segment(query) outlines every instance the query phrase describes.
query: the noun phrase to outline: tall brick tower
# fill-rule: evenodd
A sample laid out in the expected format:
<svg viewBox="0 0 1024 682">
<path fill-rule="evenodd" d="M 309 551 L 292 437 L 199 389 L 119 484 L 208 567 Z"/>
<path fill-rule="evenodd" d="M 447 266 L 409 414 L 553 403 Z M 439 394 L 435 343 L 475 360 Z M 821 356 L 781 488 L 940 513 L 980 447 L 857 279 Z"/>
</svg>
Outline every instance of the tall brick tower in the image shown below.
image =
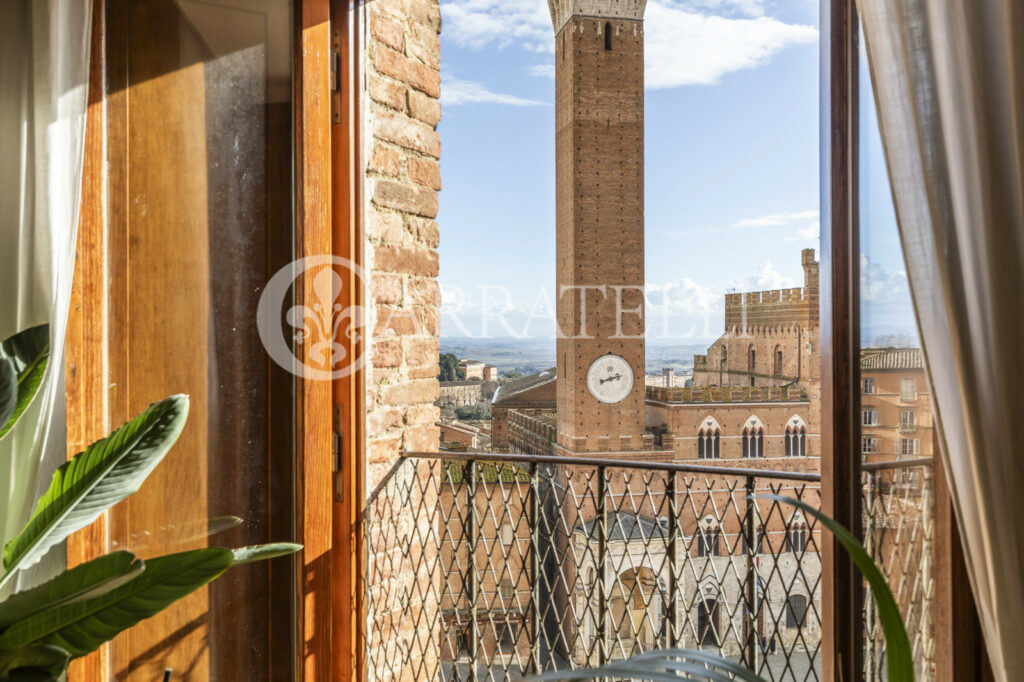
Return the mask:
<svg viewBox="0 0 1024 682">
<path fill-rule="evenodd" d="M 572 453 L 620 452 L 644 450 L 645 413 L 644 350 L 644 200 L 643 165 L 644 161 L 643 16 L 646 0 L 548 0 L 555 32 L 556 86 L 557 314 L 561 332 L 557 342 L 557 387 L 558 445 Z"/>
</svg>

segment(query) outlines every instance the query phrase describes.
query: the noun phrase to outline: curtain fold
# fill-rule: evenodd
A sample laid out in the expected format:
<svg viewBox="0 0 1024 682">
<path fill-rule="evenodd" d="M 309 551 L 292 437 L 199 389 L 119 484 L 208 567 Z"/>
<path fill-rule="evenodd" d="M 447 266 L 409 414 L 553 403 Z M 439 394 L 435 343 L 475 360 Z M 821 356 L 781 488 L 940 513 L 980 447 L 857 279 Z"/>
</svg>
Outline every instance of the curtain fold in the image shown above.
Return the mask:
<svg viewBox="0 0 1024 682">
<path fill-rule="evenodd" d="M 989 655 L 996 679 L 1008 682 L 1024 678 L 1024 512 L 1024 451 L 1020 449 L 1024 403 L 1024 61 L 1024 3 L 1014 0 L 858 0 L 879 121 L 914 306 L 928 369 L 940 446 Z"/>
<path fill-rule="evenodd" d="M 70 296 L 83 161 L 92 2 L 88 0 L 3 0 L 0 9 L 0 149 L 0 340 L 35 324 L 50 323 L 51 356 L 41 391 L 14 430 L 0 444 L 0 485 L 8 504 L 0 506 L 0 533 L 4 542 L 18 532 L 26 521 L 38 492 L 45 488 L 52 470 L 65 459 L 62 380 L 64 336 Z"/>
</svg>

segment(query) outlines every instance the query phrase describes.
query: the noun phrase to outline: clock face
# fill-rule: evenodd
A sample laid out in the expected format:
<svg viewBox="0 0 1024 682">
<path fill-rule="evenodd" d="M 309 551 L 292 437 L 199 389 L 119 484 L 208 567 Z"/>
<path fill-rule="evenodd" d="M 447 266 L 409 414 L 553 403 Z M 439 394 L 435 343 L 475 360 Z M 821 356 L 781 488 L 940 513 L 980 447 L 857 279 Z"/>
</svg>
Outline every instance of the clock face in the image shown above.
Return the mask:
<svg viewBox="0 0 1024 682">
<path fill-rule="evenodd" d="M 624 399 L 632 390 L 634 381 L 634 375 L 630 364 L 620 356 L 609 353 L 600 357 L 590 366 L 587 377 L 587 385 L 593 396 L 603 403 L 617 403 Z"/>
</svg>

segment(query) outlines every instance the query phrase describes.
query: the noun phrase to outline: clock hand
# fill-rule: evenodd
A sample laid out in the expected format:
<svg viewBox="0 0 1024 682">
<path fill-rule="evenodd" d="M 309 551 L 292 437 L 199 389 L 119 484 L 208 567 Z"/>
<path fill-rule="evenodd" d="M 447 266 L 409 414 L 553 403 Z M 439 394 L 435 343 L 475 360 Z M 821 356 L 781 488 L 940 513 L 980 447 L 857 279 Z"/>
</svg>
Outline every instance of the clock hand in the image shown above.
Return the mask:
<svg viewBox="0 0 1024 682">
<path fill-rule="evenodd" d="M 608 378 L 600 379 L 600 383 L 603 385 L 605 382 L 615 380 L 622 379 L 621 374 L 617 374 Z"/>
</svg>

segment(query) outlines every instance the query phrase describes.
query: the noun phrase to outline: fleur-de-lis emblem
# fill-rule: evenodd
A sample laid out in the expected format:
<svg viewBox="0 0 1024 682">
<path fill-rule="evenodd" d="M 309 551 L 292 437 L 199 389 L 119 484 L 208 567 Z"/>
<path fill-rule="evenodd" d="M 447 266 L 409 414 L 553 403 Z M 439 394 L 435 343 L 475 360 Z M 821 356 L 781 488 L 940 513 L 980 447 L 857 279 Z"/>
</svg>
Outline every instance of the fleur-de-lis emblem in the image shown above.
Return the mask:
<svg viewBox="0 0 1024 682">
<path fill-rule="evenodd" d="M 362 308 L 358 306 L 343 307 L 339 301 L 345 292 L 343 279 L 330 267 L 323 267 L 313 278 L 313 292 L 315 300 L 311 306 L 294 306 L 287 312 L 286 321 L 296 330 L 292 338 L 300 345 L 312 342 L 307 351 L 307 357 L 315 361 L 319 366 L 331 369 L 346 361 L 349 354 L 345 345 L 339 342 L 339 330 L 344 325 L 342 338 L 357 342 L 360 338 L 359 329 L 362 323 Z"/>
<path fill-rule="evenodd" d="M 300 376 L 325 381 L 348 375 L 364 366 L 365 349 L 361 347 L 356 358 L 352 350 L 362 338 L 361 328 L 365 322 L 364 308 L 357 305 L 345 307 L 344 302 L 351 299 L 349 279 L 338 271 L 354 274 L 357 281 L 363 281 L 364 273 L 358 265 L 338 256 L 322 255 L 303 258 L 283 268 L 272 277 L 260 297 L 257 322 L 264 347 L 277 364 Z M 311 300 L 287 308 L 291 292 L 301 276 L 311 284 Z M 296 347 L 300 347 L 305 351 L 297 354 Z M 280 320 L 283 311 L 284 323 Z"/>
</svg>

